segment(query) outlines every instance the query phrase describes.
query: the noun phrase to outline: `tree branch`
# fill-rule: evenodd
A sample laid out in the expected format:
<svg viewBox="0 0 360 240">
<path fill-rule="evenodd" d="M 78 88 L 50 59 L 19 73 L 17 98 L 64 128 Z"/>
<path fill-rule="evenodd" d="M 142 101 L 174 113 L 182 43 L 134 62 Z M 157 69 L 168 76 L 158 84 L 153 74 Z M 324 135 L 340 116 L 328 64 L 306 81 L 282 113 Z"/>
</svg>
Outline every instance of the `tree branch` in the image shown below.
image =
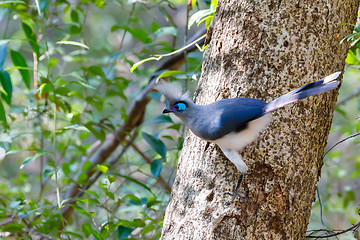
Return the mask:
<svg viewBox="0 0 360 240">
<path fill-rule="evenodd" d="M 97 146 L 96 151 L 88 158 L 92 165 L 86 173 L 89 180 L 95 172 L 94 167 L 105 162 L 116 149 L 119 145 L 131 131 L 142 123 L 146 107 L 146 106 L 151 100 L 147 95 L 151 90 L 158 76 L 152 76 L 150 79 L 146 87 L 136 98 L 128 110 L 128 120 L 118 127 L 116 129 L 114 133 L 108 134 L 104 142 L 99 146 Z M 157 68 L 157 72 L 167 69 L 173 70 L 175 69 L 179 69 L 184 62 L 184 51 L 172 56 L 165 61 Z M 73 182 L 65 195 L 64 199 L 71 199 L 78 195 L 81 190 L 81 186 Z M 62 214 L 67 223 L 73 212 L 73 208 L 69 206 L 62 207 Z M 203 28 L 195 33 L 193 37 L 188 41 L 190 42 L 207 32 L 205 28 Z M 185 51 L 190 52 L 195 51 L 198 47 L 194 44 Z M 197 44 L 202 44 L 205 39 L 201 39 Z M 80 173 L 74 178 L 77 182 Z"/>
</svg>

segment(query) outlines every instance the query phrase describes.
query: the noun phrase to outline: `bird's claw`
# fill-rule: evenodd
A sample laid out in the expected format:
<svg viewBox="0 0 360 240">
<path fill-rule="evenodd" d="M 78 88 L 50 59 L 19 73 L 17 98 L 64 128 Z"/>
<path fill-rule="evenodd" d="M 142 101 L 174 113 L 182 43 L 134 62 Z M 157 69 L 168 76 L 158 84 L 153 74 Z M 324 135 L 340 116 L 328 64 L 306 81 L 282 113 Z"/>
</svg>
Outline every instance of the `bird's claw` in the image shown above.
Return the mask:
<svg viewBox="0 0 360 240">
<path fill-rule="evenodd" d="M 247 200 L 242 196 L 240 195 L 243 194 L 244 196 L 245 192 L 243 191 L 238 192 L 238 190 L 240 187 L 242 183 L 244 175 L 242 174 L 241 174 L 234 192 L 232 193 L 226 192 L 225 194 L 231 195 L 232 196 L 231 200 L 228 201 L 224 203 L 224 207 L 234 201 L 236 197 L 238 197 L 245 202 L 247 202 Z"/>
<path fill-rule="evenodd" d="M 235 191 L 232 193 L 228 192 L 224 193 L 233 197 L 228 201 L 224 203 L 224 207 L 225 206 L 229 204 L 234 201 L 236 197 L 239 197 L 242 201 L 247 202 L 247 200 L 242 195 L 246 194 L 245 193 L 244 191 L 239 192 Z"/>
</svg>

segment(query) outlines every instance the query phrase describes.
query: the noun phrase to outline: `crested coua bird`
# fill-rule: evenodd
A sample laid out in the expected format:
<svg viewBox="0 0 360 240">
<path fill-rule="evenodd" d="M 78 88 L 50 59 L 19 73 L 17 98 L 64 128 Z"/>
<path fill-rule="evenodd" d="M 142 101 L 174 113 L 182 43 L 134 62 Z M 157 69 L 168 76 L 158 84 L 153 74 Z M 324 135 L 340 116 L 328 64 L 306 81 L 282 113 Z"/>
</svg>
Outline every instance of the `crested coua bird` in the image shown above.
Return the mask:
<svg viewBox="0 0 360 240">
<path fill-rule="evenodd" d="M 234 200 L 236 196 L 243 198 L 238 191 L 244 176 L 248 169 L 239 153 L 245 146 L 254 141 L 262 130 L 264 130 L 271 120 L 271 112 L 288 104 L 310 96 L 326 92 L 333 89 L 339 85 L 340 81 L 336 80 L 341 72 L 336 72 L 318 81 L 307 84 L 280 97 L 268 103 L 257 99 L 247 98 L 232 98 L 220 100 L 207 105 L 198 105 L 189 99 L 188 94 L 183 94 L 182 90 L 176 84 L 168 82 L 160 81 L 154 88 L 164 95 L 169 106 L 163 110 L 163 114 L 168 113 L 173 113 L 187 125 L 194 134 L 207 141 L 217 144 L 225 155 L 236 167 L 241 174 L 234 192 L 230 201 L 225 203 L 226 204 Z"/>
</svg>

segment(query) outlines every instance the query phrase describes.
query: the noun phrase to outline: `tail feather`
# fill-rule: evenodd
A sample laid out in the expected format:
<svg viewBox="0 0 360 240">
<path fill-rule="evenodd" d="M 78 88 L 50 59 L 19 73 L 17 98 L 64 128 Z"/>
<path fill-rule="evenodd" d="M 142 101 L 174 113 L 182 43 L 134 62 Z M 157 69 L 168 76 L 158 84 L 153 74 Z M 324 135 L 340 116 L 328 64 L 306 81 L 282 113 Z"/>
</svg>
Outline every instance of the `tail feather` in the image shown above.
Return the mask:
<svg viewBox="0 0 360 240">
<path fill-rule="evenodd" d="M 336 80 L 341 73 L 342 72 L 336 72 L 318 81 L 311 83 L 305 85 L 280 97 L 271 102 L 267 104 L 264 110 L 264 114 L 273 111 L 286 105 L 304 98 L 314 95 L 326 92 L 333 89 L 339 85 L 340 81 Z"/>
</svg>

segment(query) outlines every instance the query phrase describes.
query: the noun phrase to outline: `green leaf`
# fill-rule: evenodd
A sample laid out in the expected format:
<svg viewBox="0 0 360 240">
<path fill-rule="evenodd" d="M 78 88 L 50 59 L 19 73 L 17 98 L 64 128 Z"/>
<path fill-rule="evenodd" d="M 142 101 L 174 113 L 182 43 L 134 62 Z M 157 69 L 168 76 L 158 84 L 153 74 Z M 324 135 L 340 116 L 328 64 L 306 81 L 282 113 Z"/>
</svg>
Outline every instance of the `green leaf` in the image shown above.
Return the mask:
<svg viewBox="0 0 360 240">
<path fill-rule="evenodd" d="M 137 227 L 144 227 L 146 225 L 143 220 L 139 219 L 134 219 L 133 221 L 125 220 L 120 220 L 117 222 L 117 226 L 121 226 L 132 227 L 136 228 Z"/>
<path fill-rule="evenodd" d="M 3 0 L 5 1 L 1 1 L 0 4 L 0 5 L 7 4 L 25 4 L 23 5 L 27 4 L 23 1 L 17 0 Z"/>
<path fill-rule="evenodd" d="M 83 239 L 83 236 L 80 234 L 75 232 L 67 231 L 62 231 L 62 234 L 67 235 L 73 235 L 73 236 L 78 238 L 79 239 Z"/>
<path fill-rule="evenodd" d="M 106 194 L 110 199 L 115 200 L 115 195 L 111 192 L 107 191 Z"/>
<path fill-rule="evenodd" d="M 139 198 L 132 194 L 128 194 L 126 195 L 122 198 L 127 198 L 131 200 L 136 203 L 138 204 L 136 205 L 140 205 L 141 204 L 141 200 Z"/>
<path fill-rule="evenodd" d="M 82 231 L 85 233 L 86 237 L 89 237 L 90 234 L 94 236 L 96 240 L 102 240 L 102 238 L 100 234 L 93 229 L 89 223 L 84 223 L 86 224 L 82 224 Z"/>
<path fill-rule="evenodd" d="M 163 159 L 161 157 L 160 159 L 156 159 L 152 161 L 151 166 L 151 172 L 154 177 L 158 177 L 160 175 L 162 168 Z"/>
<path fill-rule="evenodd" d="M 147 190 L 151 193 L 153 194 L 150 188 L 144 184 L 135 179 L 125 175 L 123 175 L 116 173 L 111 173 L 112 175 L 121 177 L 126 179 L 127 180 L 132 182 L 136 184 L 141 186 Z"/>
<path fill-rule="evenodd" d="M 348 205 L 351 201 L 355 202 L 356 201 L 356 197 L 354 191 L 347 191 L 346 194 L 344 201 L 344 208 L 345 210 L 348 206 Z"/>
<path fill-rule="evenodd" d="M 98 139 L 103 142 L 104 141 L 106 136 L 104 132 L 103 130 L 102 132 L 102 129 L 98 127 L 94 127 L 92 122 L 90 122 L 83 125 Z"/>
<path fill-rule="evenodd" d="M 159 56 L 161 57 L 150 57 L 142 60 L 136 63 L 131 67 L 130 71 L 131 73 L 139 66 L 146 62 L 154 60 L 158 61 L 163 57 Z"/>
<path fill-rule="evenodd" d="M 69 206 L 73 207 L 75 210 L 81 214 L 90 218 L 93 216 L 88 212 L 82 208 L 74 204 L 69 204 Z"/>
<path fill-rule="evenodd" d="M 47 154 L 50 152 L 46 151 L 41 151 L 32 156 L 26 158 L 22 165 L 20 166 L 20 170 L 21 169 L 26 165 L 31 162 L 35 160 L 39 157 L 45 154 Z"/>
<path fill-rule="evenodd" d="M 215 12 L 215 10 L 211 8 L 210 9 L 200 10 L 192 15 L 189 20 L 188 23 L 188 28 L 190 28 L 195 22 L 198 23 L 205 17 L 206 17 Z"/>
<path fill-rule="evenodd" d="M 85 184 L 88 179 L 88 174 L 84 173 L 83 171 L 79 176 L 77 180 L 79 184 Z"/>
<path fill-rule="evenodd" d="M 104 174 L 106 174 L 108 170 L 108 166 L 101 164 L 102 165 L 97 165 L 96 168 L 102 172 Z"/>
<path fill-rule="evenodd" d="M 113 176 L 109 176 L 107 177 L 110 183 L 112 183 L 116 181 L 116 178 Z"/>
<path fill-rule="evenodd" d="M 1 230 L 3 232 L 18 233 L 22 233 L 23 231 L 24 226 L 20 224 L 15 222 L 11 222 L 11 223 L 5 225 Z"/>
<path fill-rule="evenodd" d="M 166 158 L 166 148 L 164 144 L 161 140 L 156 138 L 151 135 L 144 132 L 143 131 L 142 135 L 146 142 L 159 154 L 164 158 Z"/>
<path fill-rule="evenodd" d="M 356 53 L 358 50 L 358 48 L 351 48 L 350 50 L 349 48 L 348 54 L 346 60 L 347 63 L 353 65 L 360 65 L 360 61 L 358 59 L 356 55 Z"/>
<path fill-rule="evenodd" d="M 84 172 L 88 170 L 91 166 L 91 163 L 88 159 L 87 162 L 86 160 L 82 166 L 82 172 Z"/>
<path fill-rule="evenodd" d="M 101 78 L 106 78 L 105 74 L 102 69 L 101 67 L 94 65 L 95 66 L 91 66 L 87 68 L 85 68 L 85 71 L 91 74 L 91 75 L 98 76 L 103 77 Z"/>
<path fill-rule="evenodd" d="M 9 105 L 11 104 L 12 92 L 13 91 L 12 84 L 10 79 L 10 75 L 5 71 L 0 71 L 0 82 L 4 90 L 5 91 L 1 91 L 1 96 Z"/>
<path fill-rule="evenodd" d="M 181 123 L 177 123 L 172 125 L 166 128 L 170 129 L 174 129 L 178 131 L 179 131 L 182 125 Z"/>
<path fill-rule="evenodd" d="M 6 116 L 4 107 L 1 101 L 0 102 L 0 122 L 1 120 L 6 128 L 8 126 Z"/>
<path fill-rule="evenodd" d="M 175 71 L 166 71 L 162 73 L 157 77 L 159 78 L 163 78 L 171 76 L 178 74 L 185 74 L 185 73 L 181 71 L 177 71 L 173 70 Z"/>
<path fill-rule="evenodd" d="M 51 92 L 53 87 L 52 84 L 48 83 L 43 83 L 38 89 L 38 94 L 39 98 L 42 98 L 43 93 L 49 93 Z"/>
<path fill-rule="evenodd" d="M 47 9 L 50 5 L 51 1 L 49 0 L 39 0 L 39 5 L 41 12 L 43 12 L 47 10 Z"/>
<path fill-rule="evenodd" d="M 30 89 L 30 75 L 28 70 L 27 69 L 28 67 L 24 58 L 19 52 L 12 50 L 11 49 L 10 54 L 14 65 L 18 67 L 21 67 L 21 69 L 19 69 L 19 71 L 25 84 L 28 89 Z"/>
<path fill-rule="evenodd" d="M 40 56 L 40 48 L 37 42 L 37 38 L 32 28 L 27 24 L 23 22 L 22 21 L 22 26 L 28 41 L 34 52 L 36 53 L 38 59 Z"/>
<path fill-rule="evenodd" d="M 77 11 L 73 9 L 72 11 L 71 9 L 70 17 L 73 22 L 79 22 L 79 15 Z"/>
<path fill-rule="evenodd" d="M 360 120 L 356 125 L 356 131 L 359 132 L 360 130 Z"/>
<path fill-rule="evenodd" d="M 93 91 L 100 95 L 102 94 L 94 87 L 84 82 L 80 81 L 71 81 L 68 83 L 72 83 L 80 85 Z"/>
<path fill-rule="evenodd" d="M 133 228 L 126 227 L 122 226 L 118 226 L 117 231 L 119 240 L 120 239 L 124 239 L 128 237 L 131 233 L 133 230 Z"/>
<path fill-rule="evenodd" d="M 68 129 L 72 129 L 80 131 L 83 131 L 90 132 L 87 128 L 81 125 L 75 124 L 76 125 L 71 125 L 63 128 L 63 129 L 68 130 Z"/>
<path fill-rule="evenodd" d="M 97 192 L 88 190 L 83 190 L 84 192 L 92 195 L 96 197 L 96 198 L 100 198 Z"/>
<path fill-rule="evenodd" d="M 88 49 L 90 48 L 86 45 L 85 44 L 73 41 L 67 41 L 63 40 L 65 41 L 59 41 L 55 43 L 63 45 L 69 45 L 81 47 L 87 49 Z"/>
<path fill-rule="evenodd" d="M 64 96 L 68 96 L 70 91 L 68 88 L 64 87 L 60 87 L 55 89 L 55 94 Z"/>
<path fill-rule="evenodd" d="M 63 171 L 66 177 L 67 176 L 71 173 L 71 172 L 69 163 L 65 162 L 67 163 L 62 163 L 61 168 Z"/>
<path fill-rule="evenodd" d="M 152 35 L 156 38 L 164 35 L 170 35 L 177 36 L 178 34 L 178 29 L 175 27 L 163 27 L 159 29 Z"/>
<path fill-rule="evenodd" d="M 46 179 L 50 176 L 56 172 L 54 170 L 46 169 L 45 170 L 43 175 L 44 177 L 44 179 Z"/>
<path fill-rule="evenodd" d="M 104 7 L 106 4 L 107 3 L 103 0 L 92 0 L 91 2 L 97 6 L 99 8 L 104 8 Z"/>
</svg>

